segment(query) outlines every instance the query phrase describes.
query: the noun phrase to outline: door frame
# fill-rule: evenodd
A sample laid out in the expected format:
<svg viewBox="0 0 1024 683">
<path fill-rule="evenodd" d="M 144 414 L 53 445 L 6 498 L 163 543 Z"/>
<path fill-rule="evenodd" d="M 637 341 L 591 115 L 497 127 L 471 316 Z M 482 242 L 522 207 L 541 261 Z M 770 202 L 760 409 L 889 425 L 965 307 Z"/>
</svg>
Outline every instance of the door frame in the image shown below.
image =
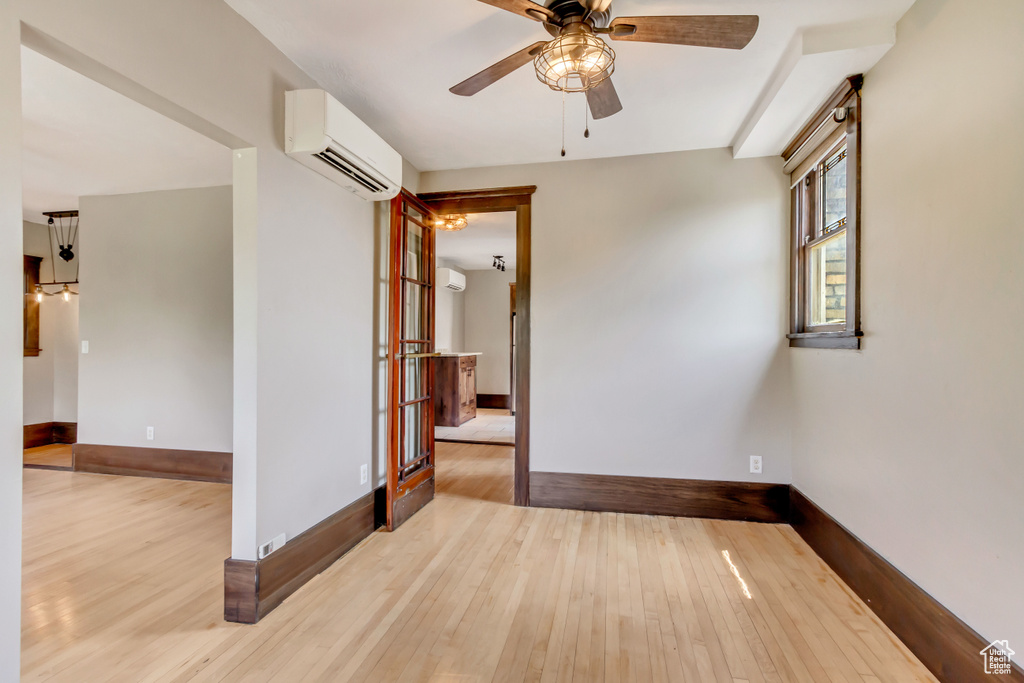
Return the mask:
<svg viewBox="0 0 1024 683">
<path fill-rule="evenodd" d="M 515 365 L 516 370 L 515 415 L 514 505 L 530 506 L 529 480 L 530 414 L 530 302 L 532 264 L 531 253 L 531 218 L 532 196 L 537 190 L 536 185 L 472 190 L 424 193 L 418 195 L 420 200 L 438 215 L 516 211 L 516 342 Z"/>
</svg>

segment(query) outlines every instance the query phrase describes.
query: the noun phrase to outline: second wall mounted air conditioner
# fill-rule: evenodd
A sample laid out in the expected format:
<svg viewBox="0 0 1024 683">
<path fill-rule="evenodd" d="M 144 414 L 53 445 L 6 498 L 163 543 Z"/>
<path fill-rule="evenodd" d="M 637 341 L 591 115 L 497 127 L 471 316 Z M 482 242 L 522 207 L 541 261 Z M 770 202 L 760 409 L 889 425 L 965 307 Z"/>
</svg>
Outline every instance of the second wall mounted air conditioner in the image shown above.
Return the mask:
<svg viewBox="0 0 1024 683">
<path fill-rule="evenodd" d="M 287 91 L 285 113 L 285 150 L 290 156 L 364 199 L 375 201 L 392 199 L 400 192 L 402 183 L 402 157 L 370 128 L 328 93 L 319 89 Z"/>
<path fill-rule="evenodd" d="M 436 272 L 436 287 L 443 288 L 457 292 L 465 290 L 466 286 L 466 277 L 464 274 L 449 268 L 438 268 Z"/>
</svg>

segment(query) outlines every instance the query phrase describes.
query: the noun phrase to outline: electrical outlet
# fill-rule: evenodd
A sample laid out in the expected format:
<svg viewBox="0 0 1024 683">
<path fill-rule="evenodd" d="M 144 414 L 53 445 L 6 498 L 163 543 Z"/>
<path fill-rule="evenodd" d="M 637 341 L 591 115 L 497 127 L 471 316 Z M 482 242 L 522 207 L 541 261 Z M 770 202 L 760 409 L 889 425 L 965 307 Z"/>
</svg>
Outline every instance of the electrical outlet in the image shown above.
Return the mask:
<svg viewBox="0 0 1024 683">
<path fill-rule="evenodd" d="M 146 436 L 147 440 L 154 440 L 155 432 L 154 427 L 150 426 L 147 426 L 146 431 Z"/>
<path fill-rule="evenodd" d="M 761 474 L 762 472 L 762 456 L 750 456 L 750 473 Z"/>
<path fill-rule="evenodd" d="M 262 559 L 281 547 L 286 543 L 286 537 L 284 533 L 280 534 L 270 541 L 258 547 L 257 555 L 257 559 Z"/>
<path fill-rule="evenodd" d="M 81 353 L 84 354 L 88 354 L 89 352 L 89 343 L 87 340 L 83 340 L 82 342 L 81 340 Z"/>
<path fill-rule="evenodd" d="M 368 465 L 364 464 L 360 468 L 360 484 L 366 484 L 368 481 Z"/>
</svg>

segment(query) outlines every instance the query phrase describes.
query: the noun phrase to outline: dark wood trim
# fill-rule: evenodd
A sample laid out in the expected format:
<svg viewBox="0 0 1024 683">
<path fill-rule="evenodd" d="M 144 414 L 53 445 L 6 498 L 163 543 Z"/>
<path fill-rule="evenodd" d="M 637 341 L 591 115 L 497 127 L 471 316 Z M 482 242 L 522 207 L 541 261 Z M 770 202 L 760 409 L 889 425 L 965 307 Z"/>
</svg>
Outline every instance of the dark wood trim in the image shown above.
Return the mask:
<svg viewBox="0 0 1024 683">
<path fill-rule="evenodd" d="M 23 448 L 33 448 L 53 444 L 53 422 L 48 422 L 29 425 L 24 425 L 23 430 Z"/>
<path fill-rule="evenodd" d="M 510 394 L 477 394 L 477 407 L 485 409 L 502 409 L 507 410 L 511 408 Z"/>
<path fill-rule="evenodd" d="M 54 422 L 52 432 L 53 443 L 58 444 L 73 444 L 77 442 L 77 423 L 67 422 Z"/>
<path fill-rule="evenodd" d="M 772 484 L 567 473 L 531 472 L 531 506 L 625 513 L 693 517 L 775 523 L 786 523 L 789 518 L 789 486 L 785 484 Z"/>
<path fill-rule="evenodd" d="M 1019 665 L 1014 664 L 1014 672 L 1008 676 L 993 676 L 984 674 L 980 651 L 989 644 L 971 628 L 795 488 L 790 487 L 791 524 L 804 540 L 871 609 L 939 680 L 951 683 L 1006 681 L 1024 682 L 1024 674 Z"/>
<path fill-rule="evenodd" d="M 394 506 L 393 519 L 394 528 L 397 528 L 433 500 L 435 492 L 435 479 L 432 475 L 398 500 Z"/>
<path fill-rule="evenodd" d="M 77 423 L 65 422 L 49 422 L 23 426 L 23 448 L 32 448 L 54 444 L 74 444 L 77 440 Z"/>
<path fill-rule="evenodd" d="M 514 484 L 514 503 L 519 506 L 530 506 L 529 436 L 530 432 L 530 306 L 532 262 L 532 225 L 531 216 L 532 196 L 537 190 L 536 186 L 512 187 L 446 192 L 424 193 L 418 197 L 437 214 L 516 211 L 517 236 L 515 306 L 515 394 L 512 409 L 516 417 Z"/>
<path fill-rule="evenodd" d="M 526 202 L 517 206 L 516 303 L 515 329 L 516 343 L 515 374 L 515 397 L 514 412 L 516 416 L 515 427 L 514 503 L 519 506 L 531 505 L 530 468 L 530 396 L 531 337 L 532 243 L 532 213 L 531 197 L 527 194 Z"/>
<path fill-rule="evenodd" d="M 863 333 L 843 331 L 839 332 L 807 333 L 793 333 L 786 335 L 790 343 L 790 347 L 797 348 L 849 349 L 854 350 L 860 349 L 860 339 Z"/>
<path fill-rule="evenodd" d="M 224 566 L 224 617 L 227 622 L 254 624 L 259 620 L 258 601 L 258 561 L 227 559 Z"/>
<path fill-rule="evenodd" d="M 439 438 L 435 437 L 435 442 L 470 444 L 479 445 L 494 446 L 515 447 L 515 443 L 508 443 L 477 440 L 467 440 L 452 438 Z"/>
<path fill-rule="evenodd" d="M 856 75 L 848 78 L 830 95 L 829 99 L 811 116 L 802 128 L 791 141 L 782 154 L 784 161 L 789 161 L 811 137 L 822 120 L 852 95 L 861 91 L 863 84 L 863 75 Z"/>
<path fill-rule="evenodd" d="M 515 187 L 428 193 L 418 195 L 420 199 L 431 207 L 434 212 L 443 215 L 458 213 L 484 213 L 516 210 L 518 206 L 530 203 L 532 194 L 536 192 L 536 186 L 520 186 Z"/>
<path fill-rule="evenodd" d="M 231 484 L 232 478 L 232 453 L 85 444 L 74 444 L 74 470 L 93 473 L 177 479 Z"/>
<path fill-rule="evenodd" d="M 261 560 L 253 561 L 229 559 L 225 561 L 225 621 L 251 624 L 256 623 L 312 578 L 323 571 L 378 528 L 376 510 L 378 499 L 387 499 L 374 490 L 287 542 L 284 546 Z"/>
</svg>

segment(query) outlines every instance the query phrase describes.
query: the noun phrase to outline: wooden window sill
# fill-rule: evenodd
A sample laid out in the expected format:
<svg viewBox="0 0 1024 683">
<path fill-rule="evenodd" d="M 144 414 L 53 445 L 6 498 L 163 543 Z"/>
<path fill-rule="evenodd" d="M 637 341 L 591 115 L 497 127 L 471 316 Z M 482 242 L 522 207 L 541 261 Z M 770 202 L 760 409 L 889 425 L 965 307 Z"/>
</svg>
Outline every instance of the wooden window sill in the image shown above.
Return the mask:
<svg viewBox="0 0 1024 683">
<path fill-rule="evenodd" d="M 786 335 L 790 342 L 790 348 L 847 349 L 860 350 L 860 342 L 863 332 L 859 331 L 838 331 L 833 332 L 790 333 Z"/>
</svg>

